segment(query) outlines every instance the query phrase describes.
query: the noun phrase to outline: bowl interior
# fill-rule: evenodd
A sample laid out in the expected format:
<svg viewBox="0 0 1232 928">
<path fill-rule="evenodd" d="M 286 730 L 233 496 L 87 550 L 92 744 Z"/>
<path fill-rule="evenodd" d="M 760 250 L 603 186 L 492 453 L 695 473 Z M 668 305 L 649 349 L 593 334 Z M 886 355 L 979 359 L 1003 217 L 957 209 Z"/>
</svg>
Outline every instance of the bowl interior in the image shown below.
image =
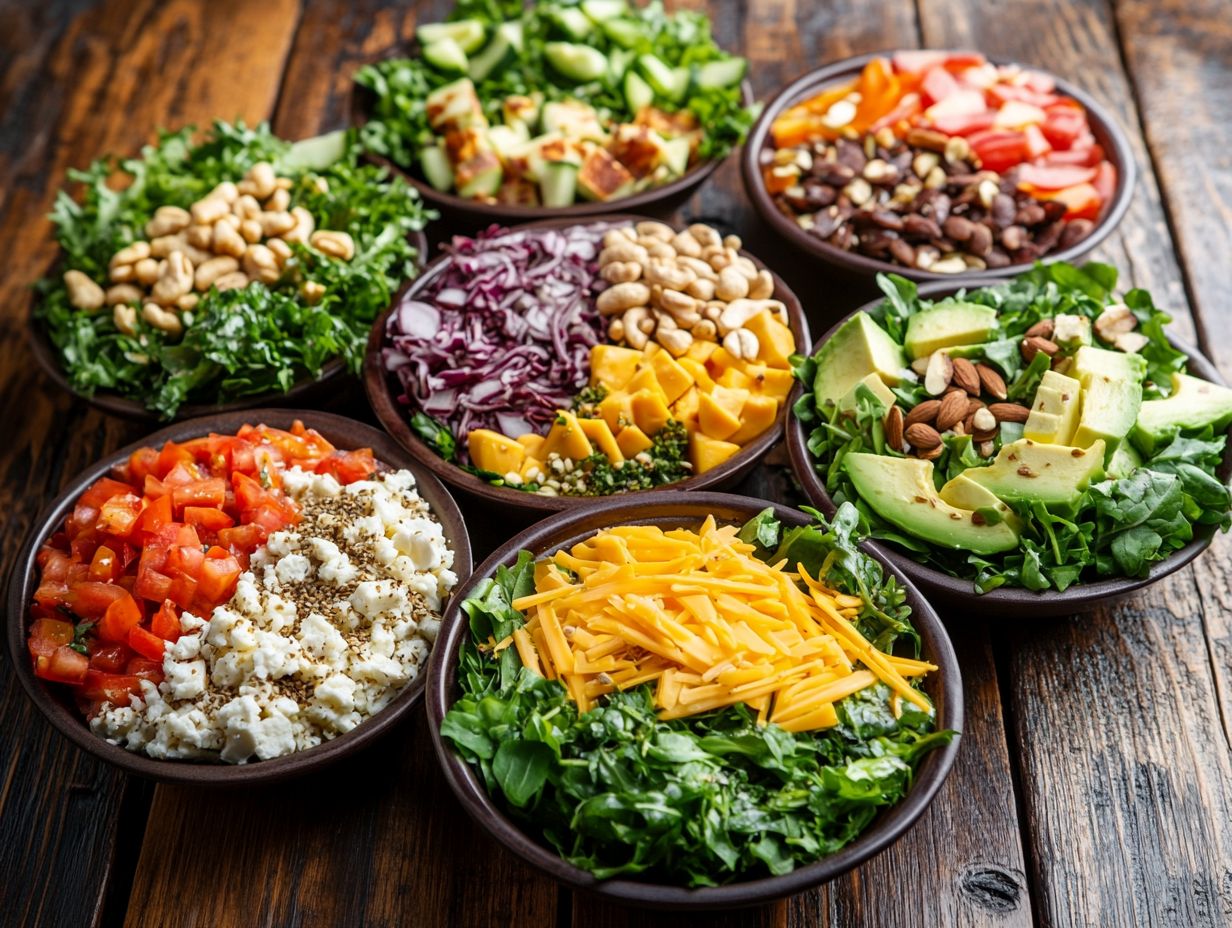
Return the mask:
<svg viewBox="0 0 1232 928">
<path fill-rule="evenodd" d="M 440 723 L 457 697 L 457 660 L 470 627 L 460 605 L 479 582 L 493 574 L 498 566 L 512 564 L 523 548 L 539 556 L 570 545 L 603 528 L 618 524 L 653 524 L 667 529 L 700 523 L 708 514 L 725 523 L 742 523 L 770 505 L 786 525 L 808 524 L 809 519 L 799 512 L 777 504 L 728 494 L 667 492 L 653 503 L 609 499 L 584 510 L 543 520 L 502 546 L 482 564 L 453 597 L 430 662 L 427 701 L 432 736 L 448 782 L 468 812 L 507 848 L 564 884 L 624 903 L 678 909 L 749 905 L 765 902 L 829 880 L 866 860 L 900 837 L 924 811 L 949 771 L 958 749 L 958 739 L 928 754 L 920 766 L 910 791 L 899 804 L 882 812 L 858 838 L 840 851 L 781 877 L 767 877 L 716 887 L 693 889 L 626 879 L 599 880 L 562 860 L 554 850 L 530 837 L 495 804 L 472 768 L 440 737 Z M 963 714 L 960 671 L 949 638 L 934 611 L 900 570 L 874 553 L 888 572 L 902 583 L 923 643 L 922 654 L 941 669 L 925 680 L 924 688 L 935 704 L 939 729 L 962 730 Z"/>
<path fill-rule="evenodd" d="M 364 385 L 370 403 L 383 427 L 423 465 L 451 486 L 473 497 L 499 505 L 503 509 L 525 515 L 534 515 L 593 505 L 596 497 L 543 496 L 525 491 L 493 486 L 455 464 L 444 460 L 410 428 L 405 407 L 396 400 L 402 390 L 395 377 L 385 371 L 381 358 L 388 315 L 405 299 L 416 295 L 446 269 L 449 255 L 442 255 L 433 261 L 423 273 L 396 294 L 390 308 L 377 320 L 372 329 L 365 358 Z M 789 408 L 783 404 L 773 425 L 721 465 L 705 473 L 668 485 L 674 489 L 704 489 L 730 486 L 750 471 L 781 436 Z M 790 326 L 798 346 L 810 343 L 808 323 L 799 299 L 772 270 L 775 287 L 774 298 L 786 305 Z M 571 218 L 530 223 L 514 228 L 523 229 L 565 228 L 579 223 Z M 615 215 L 602 217 L 596 223 L 619 225 L 645 220 L 643 215 Z M 621 497 L 641 497 L 661 493 L 664 487 L 623 493 Z M 760 268 L 766 267 L 757 258 L 746 254 Z"/>
<path fill-rule="evenodd" d="M 1183 567 L 1197 557 L 1211 544 L 1216 526 L 1196 525 L 1192 541 L 1169 557 L 1152 565 L 1146 578 L 1115 578 L 1075 584 L 1063 591 L 1050 590 L 1038 593 L 1024 588 L 1000 588 L 980 595 L 974 592 L 971 581 L 957 578 L 914 560 L 907 552 L 888 542 L 866 541 L 866 546 L 896 566 L 930 596 L 949 605 L 988 608 L 997 616 L 1029 617 L 1065 615 L 1111 604 Z M 823 482 L 813 465 L 814 459 L 807 446 L 808 435 L 801 421 L 792 415 L 787 427 L 787 445 L 793 473 L 810 501 L 831 516 L 836 508 Z M 1007 283 L 1010 278 L 985 276 L 957 282 L 938 282 L 919 286 L 920 296 L 937 299 L 968 289 Z M 1199 350 L 1170 335 L 1171 344 L 1188 355 L 1188 371 L 1220 385 L 1227 385 L 1217 368 Z M 877 298 L 842 318 L 814 344 L 812 355 L 848 320 L 857 313 L 870 311 L 882 301 Z M 1226 483 L 1232 476 L 1232 442 L 1228 443 L 1218 475 Z M 793 406 L 803 393 L 803 386 L 797 382 L 787 403 Z"/>
<path fill-rule="evenodd" d="M 955 275 L 933 273 L 847 251 L 808 234 L 778 209 L 765 187 L 759 163 L 761 151 L 773 148 L 770 142 L 770 126 L 783 110 L 827 86 L 857 76 L 870 59 L 887 53 L 881 52 L 853 57 L 805 74 L 784 88 L 765 108 L 748 136 L 742 155 L 742 174 L 746 191 L 759 215 L 781 235 L 803 250 L 841 268 L 862 275 L 891 272 L 919 281 L 944 281 L 965 280 L 994 272 L 978 271 Z M 1106 109 L 1083 90 L 1060 78 L 1055 78 L 1058 92 L 1083 104 L 1092 133 L 1117 171 L 1117 186 L 1112 198 L 1104 206 L 1091 234 L 1069 248 L 1052 252 L 1041 259 L 1046 263 L 1074 260 L 1092 251 L 1120 222 L 1129 206 L 1137 172 L 1136 163 L 1126 134 Z M 1030 269 L 1031 263 L 1019 263 L 995 270 L 996 275 L 1006 275 Z M 1008 64 L 1012 62 L 990 59 L 995 64 Z"/>
<path fill-rule="evenodd" d="M 277 409 L 262 409 L 249 412 L 236 412 L 180 422 L 109 455 L 78 475 L 35 521 L 15 561 L 8 584 L 6 640 L 13 669 L 32 700 L 58 730 L 88 752 L 127 771 L 164 782 L 215 786 L 246 785 L 283 780 L 310 770 L 354 752 L 396 723 L 421 697 L 428 674 L 423 671 L 381 711 L 350 731 L 316 747 L 279 758 L 242 765 L 159 760 L 131 752 L 92 734 L 64 687 L 50 686 L 33 674 L 26 648 L 27 610 L 37 583 L 36 555 L 41 544 L 62 524 L 84 489 L 139 447 L 184 440 L 213 432 L 233 432 L 246 423 L 262 422 L 273 427 L 288 428 L 299 418 L 339 448 L 370 447 L 380 463 L 414 472 L 418 490 L 442 525 L 443 532 L 454 553 L 453 569 L 462 584 L 470 574 L 472 559 L 469 537 L 460 511 L 445 487 L 391 439 L 379 430 L 340 416 L 317 412 Z"/>
</svg>

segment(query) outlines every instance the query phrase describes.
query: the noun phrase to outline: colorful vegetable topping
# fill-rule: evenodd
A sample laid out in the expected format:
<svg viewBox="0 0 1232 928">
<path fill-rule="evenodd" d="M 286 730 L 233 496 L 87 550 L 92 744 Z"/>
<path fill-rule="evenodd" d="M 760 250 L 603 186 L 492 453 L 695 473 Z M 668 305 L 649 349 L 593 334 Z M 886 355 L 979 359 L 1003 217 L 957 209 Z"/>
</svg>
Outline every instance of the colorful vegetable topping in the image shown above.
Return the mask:
<svg viewBox="0 0 1232 928">
<path fill-rule="evenodd" d="M 35 593 L 28 643 L 37 677 L 69 685 L 94 732 L 114 742 L 159 758 L 204 758 L 236 763 L 279 756 L 334 738 L 380 709 L 417 674 L 436 635 L 442 598 L 452 586 L 451 553 L 407 471 L 379 473 L 370 450 L 340 451 L 298 421 L 290 431 L 244 425 L 235 436 L 217 435 L 137 451 L 110 477 L 101 478 L 84 493 L 64 526 L 39 553 L 40 583 Z"/>
<path fill-rule="evenodd" d="M 1232 526 L 1232 495 L 1218 475 L 1232 415 L 1232 390 L 1186 374 L 1186 356 L 1169 343 L 1162 327 L 1170 320 L 1142 289 L 1116 295 L 1116 271 L 1107 266 L 1054 264 L 1021 275 L 1009 284 L 972 290 L 937 301 L 919 299 L 914 284 L 894 276 L 878 278 L 886 298 L 874 312 L 856 314 L 794 371 L 807 389 L 793 411 L 811 429 L 807 445 L 833 499 L 856 502 L 873 535 L 896 543 L 922 562 L 973 582 L 980 593 L 1005 585 L 1056 591 L 1099 577 L 1139 577 L 1195 537 L 1193 525 Z"/>
<path fill-rule="evenodd" d="M 472 634 L 460 650 L 460 695 L 440 728 L 513 818 L 555 847 L 566 860 L 603 878 L 637 874 L 651 880 L 711 886 L 767 873 L 784 874 L 854 840 L 877 811 L 902 799 L 921 755 L 951 739 L 952 732 L 937 731 L 932 703 L 916 685 L 935 665 L 893 653 L 895 641 L 915 639 L 903 592 L 851 539 L 858 515 L 850 505 L 841 508 L 833 524 L 785 529 L 768 509 L 739 530 L 707 519 L 695 529 L 616 525 L 536 563 L 529 552 L 482 583 L 464 605 Z"/>
<path fill-rule="evenodd" d="M 377 168 L 360 164 L 354 139 L 342 132 L 291 145 L 274 137 L 264 125 L 254 130 L 219 122 L 202 142 L 193 143 L 190 130 L 163 136 L 158 144 L 118 166 L 130 183 L 119 191 L 110 184 L 117 165 L 105 158 L 71 177 L 87 184 L 82 204 L 61 192 L 52 215 L 64 257 L 59 275 L 41 282 L 43 297 L 37 308 L 74 388 L 88 395 L 99 389 L 115 391 L 169 417 L 185 402 L 223 403 L 247 396 L 288 390 L 298 379 L 319 375 L 325 363 L 339 357 L 357 371 L 370 323 L 389 300 L 394 283 L 413 273 L 415 252 L 406 235 L 422 227 L 426 216 L 413 189 Z"/>
<path fill-rule="evenodd" d="M 384 364 L 402 386 L 414 430 L 445 459 L 458 461 L 492 482 L 548 495 L 596 495 L 658 486 L 711 470 L 771 427 L 791 386 L 789 359 L 796 345 L 771 275 L 739 252 L 740 242 L 699 223 L 680 233 L 660 222 L 631 225 L 596 224 L 560 230 L 493 231 L 474 239 L 455 239 L 451 259 L 432 281 L 390 314 Z"/>
<path fill-rule="evenodd" d="M 701 162 L 722 158 L 746 133 L 755 113 L 744 107 L 740 86 L 748 63 L 725 53 L 713 42 L 707 17 L 687 10 L 666 15 L 660 2 L 632 8 L 622 0 L 589 0 L 580 4 L 500 2 L 461 0 L 448 21 L 418 27 L 420 58 L 386 60 L 359 70 L 355 81 L 373 92 L 372 118 L 361 130 L 368 148 L 420 173 L 434 189 L 489 203 L 562 207 L 581 200 L 609 201 L 677 179 Z"/>
<path fill-rule="evenodd" d="M 813 236 L 844 249 L 934 273 L 957 273 L 1029 262 L 1077 243 L 1090 234 L 1116 189 L 1117 171 L 1091 133 L 1083 105 L 1058 93 L 1051 76 L 1013 66 L 996 66 L 974 53 L 908 52 L 870 60 L 857 80 L 824 91 L 785 110 L 771 126 L 772 147 L 762 153 L 763 179 L 778 208 Z"/>
</svg>

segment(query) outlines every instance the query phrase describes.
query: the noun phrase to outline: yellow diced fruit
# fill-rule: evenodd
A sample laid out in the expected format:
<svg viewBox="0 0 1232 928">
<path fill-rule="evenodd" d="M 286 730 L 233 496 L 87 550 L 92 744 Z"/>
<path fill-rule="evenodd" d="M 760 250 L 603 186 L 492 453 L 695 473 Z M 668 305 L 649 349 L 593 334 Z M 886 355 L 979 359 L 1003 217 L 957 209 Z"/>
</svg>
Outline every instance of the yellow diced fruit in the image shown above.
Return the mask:
<svg viewBox="0 0 1232 928">
<path fill-rule="evenodd" d="M 620 450 L 615 438 L 606 421 L 600 418 L 583 418 L 578 420 L 583 431 L 591 443 L 595 447 L 605 455 L 614 463 L 623 462 L 623 454 Z"/>
<path fill-rule="evenodd" d="M 592 454 L 592 448 L 575 415 L 571 412 L 559 411 L 557 420 L 549 431 L 541 451 L 543 459 L 547 460 L 552 453 L 558 454 L 561 458 L 580 461 Z"/>
<path fill-rule="evenodd" d="M 546 464 L 541 460 L 528 454 L 523 463 L 519 471 L 519 476 L 526 480 L 531 472 L 537 469 L 541 472 L 546 472 Z"/>
<path fill-rule="evenodd" d="M 702 364 L 704 364 L 719 346 L 717 342 L 696 338 L 695 339 L 685 353 L 684 357 Z"/>
<path fill-rule="evenodd" d="M 717 384 L 724 387 L 751 390 L 755 385 L 754 379 L 744 372 L 733 367 L 730 367 L 725 369 L 717 380 Z"/>
<path fill-rule="evenodd" d="M 658 380 L 653 368 L 648 364 L 644 364 L 637 371 L 625 387 L 626 391 L 632 395 L 642 390 L 649 390 L 655 392 L 663 398 L 664 404 L 668 402 L 666 393 Z"/>
<path fill-rule="evenodd" d="M 741 412 L 741 425 L 738 431 L 726 440 L 743 445 L 762 434 L 773 425 L 778 412 L 779 402 L 776 398 L 764 395 L 752 395 L 747 400 Z"/>
<path fill-rule="evenodd" d="M 794 385 L 794 378 L 790 370 L 784 370 L 773 368 L 766 368 L 760 385 L 759 392 L 782 399 L 788 395 Z"/>
<path fill-rule="evenodd" d="M 526 454 L 525 448 L 516 440 L 495 431 L 484 429 L 473 429 L 468 435 L 467 439 L 469 456 L 473 465 L 481 470 L 492 472 L 502 476 L 510 472 L 519 472 Z"/>
<path fill-rule="evenodd" d="M 645 358 L 649 359 L 663 350 L 657 342 L 649 341 L 643 350 Z"/>
<path fill-rule="evenodd" d="M 623 387 L 633 377 L 638 365 L 644 359 L 644 354 L 638 350 L 612 345 L 600 344 L 592 347 L 590 358 L 590 386 L 602 385 L 610 391 Z"/>
<path fill-rule="evenodd" d="M 626 458 L 631 458 L 651 447 L 652 441 L 642 430 L 635 425 L 628 425 L 622 429 L 617 437 L 617 445 Z"/>
<path fill-rule="evenodd" d="M 702 432 L 716 439 L 725 439 L 737 432 L 741 424 L 738 411 L 734 413 L 716 397 L 716 393 L 727 388 L 717 387 L 715 391 L 701 394 L 699 398 L 699 424 Z"/>
<path fill-rule="evenodd" d="M 707 370 L 705 364 L 701 361 L 690 358 L 687 355 L 677 360 L 680 366 L 688 372 L 700 389 L 707 391 L 714 386 L 714 381 Z"/>
<path fill-rule="evenodd" d="M 758 359 L 773 367 L 784 368 L 788 366 L 790 357 L 796 349 L 794 336 L 789 328 L 772 316 L 769 310 L 763 310 L 745 323 L 746 329 L 756 335 L 759 341 Z"/>
<path fill-rule="evenodd" d="M 631 403 L 634 423 L 646 434 L 652 436 L 658 432 L 670 419 L 670 414 L 661 390 L 641 389 L 632 395 Z"/>
<path fill-rule="evenodd" d="M 668 352 L 660 352 L 651 358 L 651 365 L 659 384 L 662 388 L 669 404 L 675 401 L 693 385 L 694 379 Z"/>
<path fill-rule="evenodd" d="M 671 406 L 672 417 L 690 428 L 696 427 L 699 411 L 700 397 L 698 388 L 694 386 L 685 391 Z"/>
<path fill-rule="evenodd" d="M 540 457 L 541 450 L 545 441 L 545 437 L 533 432 L 529 432 L 517 437 L 517 442 L 522 445 L 525 450 L 527 457 Z"/>
<path fill-rule="evenodd" d="M 717 347 L 711 354 L 706 362 L 706 367 L 714 379 L 718 379 L 726 369 L 731 368 L 742 369 L 743 363 L 721 347 Z"/>
<path fill-rule="evenodd" d="M 717 385 L 709 394 L 718 404 L 729 411 L 732 416 L 739 418 L 742 410 L 750 395 L 750 391 L 743 388 L 731 388 Z"/>
<path fill-rule="evenodd" d="M 740 450 L 740 446 L 730 442 L 716 439 L 701 432 L 690 432 L 689 452 L 694 475 L 700 474 L 712 469 L 730 458 Z"/>
<path fill-rule="evenodd" d="M 598 411 L 613 434 L 618 434 L 623 426 L 633 421 L 630 393 L 619 391 L 607 395 L 598 405 Z"/>
</svg>

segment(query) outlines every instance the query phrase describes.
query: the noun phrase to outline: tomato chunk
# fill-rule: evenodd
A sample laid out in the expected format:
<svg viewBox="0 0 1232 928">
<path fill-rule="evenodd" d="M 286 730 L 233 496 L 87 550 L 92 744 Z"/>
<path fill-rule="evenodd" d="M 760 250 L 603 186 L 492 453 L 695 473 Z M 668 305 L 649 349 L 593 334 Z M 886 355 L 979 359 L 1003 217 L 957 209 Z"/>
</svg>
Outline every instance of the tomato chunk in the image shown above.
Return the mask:
<svg viewBox="0 0 1232 928">
<path fill-rule="evenodd" d="M 28 647 L 32 656 L 36 657 L 41 656 L 48 657 L 61 647 L 69 644 L 73 641 L 75 628 L 71 622 L 44 617 L 36 620 L 31 627 L 28 639 Z"/>
<path fill-rule="evenodd" d="M 36 676 L 50 681 L 77 684 L 84 680 L 88 671 L 89 661 L 86 655 L 80 653 L 67 645 L 62 645 L 50 654 L 36 656 L 34 662 L 34 671 Z"/>
<path fill-rule="evenodd" d="M 164 640 L 175 642 L 182 633 L 179 614 L 174 603 L 166 599 L 155 613 L 151 621 L 151 632 Z"/>
<path fill-rule="evenodd" d="M 151 660 L 162 661 L 165 645 L 165 641 L 141 626 L 135 626 L 129 631 L 128 644 L 138 654 Z"/>
<path fill-rule="evenodd" d="M 352 451 L 335 451 L 323 459 L 315 468 L 317 474 L 331 474 L 343 485 L 366 479 L 376 471 L 376 464 L 371 449 L 365 448 Z"/>
<path fill-rule="evenodd" d="M 132 653 L 125 643 L 115 643 L 113 644 L 100 644 L 92 649 L 89 659 L 89 668 L 93 670 L 109 673 L 117 673 L 123 670 Z"/>
<path fill-rule="evenodd" d="M 116 706 L 128 706 L 132 696 L 141 694 L 141 677 L 134 675 L 102 672 L 95 670 L 89 670 L 83 674 L 81 696 L 90 701 L 111 703 Z"/>
<path fill-rule="evenodd" d="M 143 612 L 133 596 L 117 587 L 120 597 L 110 604 L 98 624 L 97 629 L 99 637 L 106 641 L 117 642 L 126 642 L 131 629 L 140 624 L 143 619 Z"/>
</svg>

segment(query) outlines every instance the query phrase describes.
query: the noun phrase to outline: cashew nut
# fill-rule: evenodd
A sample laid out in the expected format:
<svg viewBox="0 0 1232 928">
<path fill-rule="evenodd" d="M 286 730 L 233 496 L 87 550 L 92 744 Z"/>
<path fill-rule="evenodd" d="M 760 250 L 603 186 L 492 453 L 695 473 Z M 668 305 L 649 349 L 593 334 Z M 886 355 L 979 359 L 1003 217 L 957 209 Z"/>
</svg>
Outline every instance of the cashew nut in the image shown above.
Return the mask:
<svg viewBox="0 0 1232 928">
<path fill-rule="evenodd" d="M 183 326 L 179 318 L 175 313 L 165 310 L 156 303 L 150 302 L 144 305 L 142 309 L 142 318 L 151 325 L 169 334 L 178 334 L 182 332 Z"/>
<path fill-rule="evenodd" d="M 157 280 L 160 274 L 160 262 L 153 258 L 144 258 L 132 266 L 136 280 L 143 286 L 149 287 L 153 285 Z"/>
<path fill-rule="evenodd" d="M 643 307 L 649 302 L 651 294 L 650 288 L 641 282 L 626 282 L 610 286 L 599 295 L 596 301 L 596 306 L 601 315 L 614 315 L 634 307 Z"/>
<path fill-rule="evenodd" d="M 258 280 L 266 284 L 273 284 L 280 278 L 280 273 L 275 255 L 268 247 L 260 244 L 252 244 L 246 251 L 243 258 L 243 269 L 250 279 Z"/>
<path fill-rule="evenodd" d="M 675 259 L 676 253 L 670 244 L 661 241 L 653 240 L 649 240 L 650 244 L 645 246 L 649 258 L 655 258 L 668 261 Z"/>
<path fill-rule="evenodd" d="M 699 258 L 684 256 L 678 256 L 677 262 L 680 266 L 685 267 L 694 272 L 697 277 L 713 281 L 717 281 L 717 272 L 706 261 Z"/>
<path fill-rule="evenodd" d="M 276 189 L 265 203 L 265 209 L 274 212 L 283 212 L 289 210 L 291 199 L 289 191 L 285 189 Z"/>
<path fill-rule="evenodd" d="M 677 254 L 690 257 L 700 257 L 703 247 L 700 242 L 696 239 L 692 233 L 687 230 L 674 236 L 671 243 Z"/>
<path fill-rule="evenodd" d="M 662 222 L 647 220 L 636 223 L 635 229 L 639 237 L 646 237 L 670 243 L 676 236 L 676 232 L 669 226 Z"/>
<path fill-rule="evenodd" d="M 251 183 L 253 194 L 258 200 L 265 201 L 277 188 L 277 179 L 272 165 L 266 162 L 258 162 L 252 166 L 248 173 L 247 178 Z"/>
<path fill-rule="evenodd" d="M 209 260 L 196 267 L 194 277 L 195 288 L 200 291 L 207 291 L 220 277 L 238 270 L 239 264 L 236 258 L 228 255 L 220 255 Z"/>
<path fill-rule="evenodd" d="M 224 216 L 229 214 L 230 208 L 228 203 L 220 197 L 209 196 L 191 205 L 190 209 L 192 220 L 196 224 L 212 225 Z"/>
<path fill-rule="evenodd" d="M 1115 343 L 1117 334 L 1131 332 L 1137 325 L 1137 320 L 1132 311 L 1126 304 L 1118 303 L 1107 306 L 1094 323 L 1094 328 L 1099 337 L 1106 342 Z"/>
<path fill-rule="evenodd" d="M 130 282 L 136 278 L 136 266 L 132 264 L 125 264 L 110 268 L 109 273 L 110 280 L 114 283 L 121 283 Z"/>
<path fill-rule="evenodd" d="M 617 262 L 632 262 L 640 264 L 648 263 L 649 256 L 645 248 L 633 241 L 625 240 L 605 247 L 601 252 L 598 259 L 601 267 Z"/>
<path fill-rule="evenodd" d="M 134 337 L 137 333 L 136 329 L 137 313 L 135 307 L 127 304 L 117 304 L 113 311 L 113 321 L 117 329 L 123 334 Z"/>
<path fill-rule="evenodd" d="M 750 287 L 748 279 L 736 268 L 732 266 L 724 267 L 719 273 L 715 294 L 718 299 L 728 302 L 744 298 L 748 295 Z"/>
<path fill-rule="evenodd" d="M 621 319 L 624 329 L 624 339 L 628 346 L 636 350 L 643 350 L 649 339 L 648 333 L 642 330 L 641 323 L 650 319 L 649 310 L 643 306 L 628 309 Z"/>
<path fill-rule="evenodd" d="M 777 301 L 769 300 L 758 300 L 740 299 L 729 302 L 717 321 L 720 332 L 726 336 L 729 332 L 742 327 L 751 319 L 763 310 L 769 310 L 773 315 L 782 304 Z"/>
<path fill-rule="evenodd" d="M 724 247 L 733 251 L 738 252 L 742 250 L 743 246 L 743 242 L 739 236 L 732 234 L 722 238 L 722 243 Z"/>
<path fill-rule="evenodd" d="M 176 300 L 174 305 L 179 309 L 183 311 L 189 311 L 195 308 L 200 299 L 199 294 L 193 293 L 189 293 L 180 297 Z"/>
<path fill-rule="evenodd" d="M 215 253 L 223 255 L 228 255 L 235 258 L 241 258 L 247 249 L 248 244 L 236 229 L 232 228 L 229 224 L 220 222 L 213 227 L 212 248 Z"/>
<path fill-rule="evenodd" d="M 722 341 L 723 348 L 736 359 L 753 359 L 757 356 L 760 346 L 756 335 L 746 329 L 740 328 L 729 331 Z"/>
<path fill-rule="evenodd" d="M 642 275 L 642 265 L 634 261 L 614 261 L 602 267 L 599 274 L 604 280 L 614 284 L 637 281 Z"/>
<path fill-rule="evenodd" d="M 325 287 L 317 282 L 311 281 L 305 281 L 300 288 L 300 294 L 307 302 L 315 304 L 325 295 Z"/>
<path fill-rule="evenodd" d="M 250 244 L 255 244 L 260 242 L 263 234 L 262 227 L 259 221 L 252 219 L 248 219 L 241 222 L 239 230 L 241 237 Z"/>
<path fill-rule="evenodd" d="M 193 267 L 187 256 L 182 252 L 173 252 L 166 260 L 166 265 L 151 291 L 151 299 L 162 306 L 174 303 L 179 297 L 192 291 L 194 280 Z"/>
<path fill-rule="evenodd" d="M 162 206 L 155 210 L 153 216 L 146 226 L 145 231 L 146 236 L 151 239 L 180 232 L 187 228 L 191 221 L 191 216 L 188 211 L 176 206 Z"/>
<path fill-rule="evenodd" d="M 109 267 L 114 268 L 124 265 L 134 264 L 138 261 L 151 256 L 151 245 L 143 241 L 137 241 L 116 252 L 109 262 Z"/>
<path fill-rule="evenodd" d="M 263 234 L 268 237 L 285 235 L 297 227 L 298 221 L 294 215 L 288 212 L 263 212 L 258 219 Z"/>
<path fill-rule="evenodd" d="M 708 319 L 701 319 L 691 327 L 691 331 L 695 339 L 711 341 L 715 340 L 717 336 L 717 328 L 714 322 Z"/>
<path fill-rule="evenodd" d="M 324 254 L 348 262 L 355 254 L 354 242 L 347 232 L 319 230 L 312 234 L 309 240 L 312 247 Z"/>
<path fill-rule="evenodd" d="M 126 304 L 140 302 L 142 295 L 140 289 L 130 284 L 118 284 L 107 289 L 105 296 L 107 305 Z"/>
<path fill-rule="evenodd" d="M 612 247 L 620 244 L 624 242 L 636 242 L 637 234 L 632 226 L 620 226 L 608 230 L 604 235 L 602 242 L 604 249 Z"/>
<path fill-rule="evenodd" d="M 681 292 L 669 290 L 663 290 L 660 295 L 658 302 L 661 308 L 674 315 L 678 315 L 682 313 L 699 313 L 701 308 L 698 299 Z"/>
<path fill-rule="evenodd" d="M 312 215 L 305 208 L 296 206 L 289 213 L 295 221 L 294 227 L 282 234 L 282 238 L 289 243 L 306 244 L 315 228 L 315 221 Z"/>
<path fill-rule="evenodd" d="M 648 283 L 661 285 L 666 290 L 682 291 L 697 278 L 693 271 L 670 263 L 659 261 L 652 261 L 645 269 L 645 279 Z"/>
<path fill-rule="evenodd" d="M 222 181 L 206 197 L 220 199 L 230 207 L 237 199 L 240 195 L 236 184 L 230 181 Z"/>
<path fill-rule="evenodd" d="M 752 280 L 756 279 L 758 272 L 756 265 L 748 258 L 737 253 L 737 252 L 729 250 L 728 254 L 731 260 L 730 266 L 734 267 L 751 282 Z"/>
<path fill-rule="evenodd" d="M 694 337 L 690 332 L 680 329 L 665 331 L 659 330 L 656 334 L 656 341 L 674 357 L 679 357 L 685 354 L 692 345 Z"/>
<path fill-rule="evenodd" d="M 237 216 L 242 220 L 253 219 L 257 218 L 262 212 L 262 207 L 256 198 L 250 194 L 242 194 L 232 205 L 232 213 Z"/>
<path fill-rule="evenodd" d="M 716 283 L 711 279 L 697 278 L 685 288 L 685 292 L 703 302 L 707 302 L 715 298 L 716 290 Z"/>
<path fill-rule="evenodd" d="M 689 226 L 687 230 L 693 237 L 704 249 L 708 247 L 717 246 L 721 246 L 722 240 L 718 232 L 710 226 L 700 223 L 694 223 Z"/>
<path fill-rule="evenodd" d="M 271 238 L 264 243 L 274 255 L 277 262 L 280 267 L 293 257 L 293 252 L 289 245 L 283 240 L 278 238 Z"/>
<path fill-rule="evenodd" d="M 214 280 L 214 288 L 220 292 L 233 289 L 241 289 L 247 286 L 249 282 L 248 276 L 241 271 L 235 271 L 224 275 Z"/>
<path fill-rule="evenodd" d="M 615 342 L 619 342 L 624 340 L 625 333 L 624 324 L 622 319 L 614 319 L 609 326 L 608 331 L 608 336 L 611 341 Z"/>
<path fill-rule="evenodd" d="M 749 299 L 762 300 L 771 298 L 775 290 L 774 280 L 769 270 L 763 269 L 758 272 L 756 279 L 750 282 L 747 295 Z"/>
<path fill-rule="evenodd" d="M 69 297 L 70 303 L 76 308 L 90 312 L 100 309 L 104 304 L 106 296 L 103 289 L 84 272 L 75 269 L 64 272 L 63 278 Z"/>
<path fill-rule="evenodd" d="M 211 248 L 213 239 L 213 227 L 209 225 L 197 225 L 195 224 L 188 227 L 184 235 L 186 242 L 194 247 L 207 250 Z"/>
</svg>

